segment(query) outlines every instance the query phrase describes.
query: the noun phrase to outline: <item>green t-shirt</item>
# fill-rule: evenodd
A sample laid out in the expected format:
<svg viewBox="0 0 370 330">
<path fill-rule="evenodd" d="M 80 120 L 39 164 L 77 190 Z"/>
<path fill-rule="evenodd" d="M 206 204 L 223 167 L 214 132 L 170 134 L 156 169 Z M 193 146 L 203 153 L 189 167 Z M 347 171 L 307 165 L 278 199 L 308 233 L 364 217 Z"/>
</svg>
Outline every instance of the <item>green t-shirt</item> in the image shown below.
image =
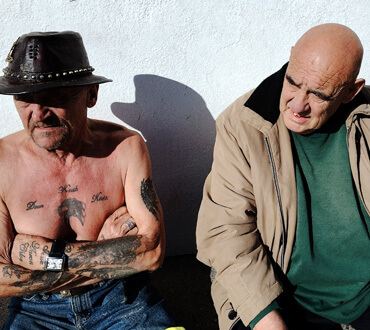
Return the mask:
<svg viewBox="0 0 370 330">
<path fill-rule="evenodd" d="M 329 122 L 322 130 L 309 135 L 300 135 L 292 132 L 293 151 L 295 155 L 298 205 L 296 237 L 287 279 L 296 287 L 295 297 L 299 303 L 312 312 L 339 323 L 348 323 L 359 317 L 370 306 L 370 219 L 359 197 L 351 175 L 348 152 L 346 142 L 346 128 L 344 124 L 339 127 L 331 127 Z"/>
</svg>

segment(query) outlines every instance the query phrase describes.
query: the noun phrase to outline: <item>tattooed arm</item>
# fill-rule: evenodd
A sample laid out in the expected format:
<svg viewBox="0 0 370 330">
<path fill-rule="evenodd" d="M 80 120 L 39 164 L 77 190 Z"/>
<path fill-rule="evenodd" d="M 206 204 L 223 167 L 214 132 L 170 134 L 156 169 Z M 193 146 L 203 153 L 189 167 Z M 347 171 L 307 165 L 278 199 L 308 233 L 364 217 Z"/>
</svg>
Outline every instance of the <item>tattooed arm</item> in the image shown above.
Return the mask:
<svg viewBox="0 0 370 330">
<path fill-rule="evenodd" d="M 113 234 L 109 235 L 104 240 L 93 242 L 86 242 L 68 243 L 66 250 L 68 258 L 68 273 L 99 279 L 120 278 L 146 270 L 156 270 L 163 261 L 164 253 L 164 231 L 162 210 L 151 179 L 151 167 L 148 152 L 145 144 L 140 135 L 136 134 L 125 140 L 122 150 L 122 163 L 127 164 L 122 172 L 122 177 L 126 200 L 127 212 L 137 227 L 136 235 L 127 236 L 122 234 L 117 235 L 117 231 L 113 230 Z M 28 258 L 21 258 L 21 245 L 26 243 L 30 247 L 36 243 L 42 246 L 46 246 L 50 251 L 51 241 L 28 235 L 17 235 L 12 254 L 12 259 L 14 263 L 33 270 L 43 269 L 43 261 L 35 264 L 28 253 Z M 33 259 L 41 259 L 42 250 L 38 248 Z M 114 222 L 108 223 L 103 227 L 114 227 Z M 109 229 L 104 232 L 109 233 Z"/>
<path fill-rule="evenodd" d="M 33 271 L 17 265 L 13 264 L 11 258 L 11 250 L 13 245 L 14 237 L 12 222 L 4 203 L 0 198 L 0 297 L 4 297 L 22 295 L 38 292 L 43 292 L 48 291 L 52 288 L 57 287 L 61 287 L 77 278 L 77 276 L 66 273 L 65 274 L 61 273 L 40 271 L 39 270 Z M 39 249 L 39 246 L 35 245 L 22 245 L 19 250 L 19 257 L 23 259 L 27 257 L 35 260 L 35 251 Z"/>
</svg>

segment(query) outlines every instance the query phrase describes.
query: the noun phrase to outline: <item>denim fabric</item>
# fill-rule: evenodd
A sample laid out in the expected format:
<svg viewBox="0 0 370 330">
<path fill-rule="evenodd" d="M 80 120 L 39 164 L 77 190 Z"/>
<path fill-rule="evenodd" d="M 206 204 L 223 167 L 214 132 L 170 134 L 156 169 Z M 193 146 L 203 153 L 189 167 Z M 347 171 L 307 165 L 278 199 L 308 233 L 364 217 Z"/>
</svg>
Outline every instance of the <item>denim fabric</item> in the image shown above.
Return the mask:
<svg viewBox="0 0 370 330">
<path fill-rule="evenodd" d="M 159 298 L 152 288 L 142 281 L 142 277 L 133 277 L 126 280 L 111 280 L 102 282 L 90 291 L 84 294 L 63 299 L 60 294 L 35 294 L 27 296 L 12 298 L 9 305 L 9 315 L 2 329 L 84 329 L 88 330 L 129 329 L 141 329 L 162 330 L 176 325 L 172 318 L 167 311 L 164 300 Z"/>
</svg>

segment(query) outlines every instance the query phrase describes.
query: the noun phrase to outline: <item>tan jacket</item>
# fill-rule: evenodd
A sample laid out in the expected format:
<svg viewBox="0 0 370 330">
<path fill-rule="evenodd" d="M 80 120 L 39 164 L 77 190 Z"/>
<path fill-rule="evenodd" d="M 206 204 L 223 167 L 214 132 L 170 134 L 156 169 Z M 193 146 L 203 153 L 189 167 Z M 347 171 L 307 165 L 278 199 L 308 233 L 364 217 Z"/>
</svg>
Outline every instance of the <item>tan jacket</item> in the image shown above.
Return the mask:
<svg viewBox="0 0 370 330">
<path fill-rule="evenodd" d="M 229 329 L 241 319 L 246 326 L 282 292 L 282 286 L 273 265 L 287 273 L 295 236 L 297 205 L 295 171 L 289 133 L 279 112 L 279 99 L 286 68 L 285 65 L 281 70 L 265 80 L 257 89 L 242 96 L 227 108 L 218 118 L 216 122 L 217 132 L 212 169 L 205 183 L 203 199 L 200 210 L 197 227 L 197 235 L 198 259 L 212 268 L 214 277 L 211 290 L 215 307 L 219 317 L 220 329 Z M 346 121 L 348 129 L 347 138 L 353 177 L 368 213 L 370 209 L 370 152 L 369 148 L 370 138 L 370 91 L 365 88 L 348 106 L 355 107 Z M 236 312 L 233 319 L 228 316 L 233 308 Z"/>
</svg>

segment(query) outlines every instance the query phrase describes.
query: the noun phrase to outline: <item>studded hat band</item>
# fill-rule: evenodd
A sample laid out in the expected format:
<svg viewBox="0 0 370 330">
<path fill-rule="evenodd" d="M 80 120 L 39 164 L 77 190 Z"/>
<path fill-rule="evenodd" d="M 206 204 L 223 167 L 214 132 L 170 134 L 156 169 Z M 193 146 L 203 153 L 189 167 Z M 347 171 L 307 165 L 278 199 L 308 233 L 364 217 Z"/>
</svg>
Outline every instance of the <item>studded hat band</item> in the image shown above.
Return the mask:
<svg viewBox="0 0 370 330">
<path fill-rule="evenodd" d="M 37 82 L 56 80 L 57 79 L 70 77 L 75 75 L 79 75 L 92 73 L 95 69 L 90 66 L 90 67 L 68 71 L 56 72 L 58 73 L 50 72 L 46 73 L 24 72 L 15 72 L 7 68 L 2 69 L 4 76 L 8 79 L 14 79 L 26 81 Z"/>
</svg>

